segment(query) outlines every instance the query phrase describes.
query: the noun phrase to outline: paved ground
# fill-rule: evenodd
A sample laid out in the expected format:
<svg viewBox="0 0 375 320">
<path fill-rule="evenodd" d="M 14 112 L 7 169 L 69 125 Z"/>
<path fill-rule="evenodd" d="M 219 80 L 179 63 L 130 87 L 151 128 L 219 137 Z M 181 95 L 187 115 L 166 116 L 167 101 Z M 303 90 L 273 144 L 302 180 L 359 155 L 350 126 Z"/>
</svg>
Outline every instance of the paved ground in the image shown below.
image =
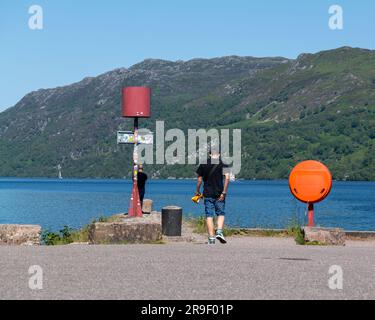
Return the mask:
<svg viewBox="0 0 375 320">
<path fill-rule="evenodd" d="M 292 239 L 266 238 L 233 238 L 227 246 L 220 245 L 210 246 L 202 244 L 182 243 L 174 243 L 163 245 L 84 246 L 80 245 L 57 247 L 0 247 L 0 299 L 200 299 L 375 299 L 375 242 L 349 242 L 346 247 L 306 247 L 296 246 Z M 334 291 L 328 288 L 329 268 L 333 265 L 340 265 L 344 273 L 344 288 L 340 291 Z M 31 265 L 40 265 L 43 269 L 43 289 L 38 291 L 29 290 L 29 277 L 28 270 Z"/>
</svg>

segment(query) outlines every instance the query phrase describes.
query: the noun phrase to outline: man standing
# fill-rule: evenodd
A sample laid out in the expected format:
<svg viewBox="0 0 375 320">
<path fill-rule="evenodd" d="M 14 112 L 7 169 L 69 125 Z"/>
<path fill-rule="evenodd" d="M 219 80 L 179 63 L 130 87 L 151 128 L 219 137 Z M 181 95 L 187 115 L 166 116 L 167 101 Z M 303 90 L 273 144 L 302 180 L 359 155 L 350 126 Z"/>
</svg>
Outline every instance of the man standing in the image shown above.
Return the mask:
<svg viewBox="0 0 375 320">
<path fill-rule="evenodd" d="M 196 186 L 196 193 L 198 196 L 203 181 L 204 185 L 203 192 L 205 208 L 206 220 L 208 232 L 208 244 L 215 244 L 215 239 L 217 239 L 224 244 L 227 242 L 223 234 L 225 215 L 225 201 L 230 178 L 229 171 L 228 173 L 223 170 L 225 166 L 220 159 L 220 153 L 211 150 L 207 164 L 201 164 L 197 169 L 198 178 Z M 217 229 L 215 234 L 214 221 L 214 217 L 215 213 L 217 217 Z M 223 176 L 225 176 L 225 183 L 223 183 Z"/>
<path fill-rule="evenodd" d="M 137 181 L 139 194 L 141 205 L 142 208 L 143 206 L 143 201 L 145 193 L 145 185 L 148 178 L 147 176 L 148 175 L 143 172 L 143 166 L 141 165 L 140 164 L 138 168 Z"/>
</svg>

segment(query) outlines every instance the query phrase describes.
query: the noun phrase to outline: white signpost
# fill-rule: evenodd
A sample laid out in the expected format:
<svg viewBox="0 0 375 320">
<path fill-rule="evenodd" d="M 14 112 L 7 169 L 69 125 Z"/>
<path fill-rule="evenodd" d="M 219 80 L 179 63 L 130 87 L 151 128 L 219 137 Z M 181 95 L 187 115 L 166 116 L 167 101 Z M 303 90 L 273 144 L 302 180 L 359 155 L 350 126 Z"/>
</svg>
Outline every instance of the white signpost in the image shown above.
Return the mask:
<svg viewBox="0 0 375 320">
<path fill-rule="evenodd" d="M 117 143 L 120 144 L 135 144 L 135 133 L 131 131 L 118 131 L 117 134 Z M 137 144 L 143 144 L 152 145 L 153 143 L 153 138 L 154 136 L 152 132 L 147 132 L 140 130 L 139 129 L 138 134 Z"/>
</svg>

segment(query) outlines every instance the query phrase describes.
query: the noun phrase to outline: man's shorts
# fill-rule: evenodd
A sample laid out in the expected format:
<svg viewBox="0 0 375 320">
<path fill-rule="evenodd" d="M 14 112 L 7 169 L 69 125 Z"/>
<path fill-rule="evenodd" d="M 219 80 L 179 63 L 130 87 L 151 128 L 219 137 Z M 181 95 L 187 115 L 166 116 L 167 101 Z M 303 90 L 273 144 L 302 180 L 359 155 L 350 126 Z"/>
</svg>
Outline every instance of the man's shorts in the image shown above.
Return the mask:
<svg viewBox="0 0 375 320">
<path fill-rule="evenodd" d="M 223 201 L 219 201 L 218 199 L 210 198 L 205 198 L 204 201 L 205 209 L 205 213 L 207 218 L 214 217 L 215 213 L 218 216 L 225 216 L 225 200 Z"/>
</svg>

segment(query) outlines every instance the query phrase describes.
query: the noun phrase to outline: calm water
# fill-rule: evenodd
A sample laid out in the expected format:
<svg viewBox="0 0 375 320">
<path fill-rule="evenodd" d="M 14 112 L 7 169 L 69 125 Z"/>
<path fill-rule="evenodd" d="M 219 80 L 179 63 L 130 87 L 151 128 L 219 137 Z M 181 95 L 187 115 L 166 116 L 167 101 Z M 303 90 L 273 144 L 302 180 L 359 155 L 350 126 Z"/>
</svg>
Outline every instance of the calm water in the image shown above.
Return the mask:
<svg viewBox="0 0 375 320">
<path fill-rule="evenodd" d="M 39 224 L 46 228 L 57 230 L 65 225 L 76 228 L 81 227 L 96 218 L 126 211 L 129 201 L 129 195 L 131 188 L 131 182 L 123 180 L 63 180 L 31 179 L 0 179 L 0 224 L 14 223 L 27 224 Z M 287 226 L 297 218 L 302 224 L 306 218 L 305 213 L 306 209 L 305 205 L 295 200 L 290 194 L 287 181 L 238 181 L 230 185 L 229 194 L 227 201 L 227 220 L 229 224 L 246 227 L 257 227 L 282 228 Z M 331 193 L 325 201 L 316 205 L 316 224 L 327 227 L 337 226 L 350 230 L 375 230 L 375 182 L 335 182 Z M 195 180 L 155 180 L 149 182 L 146 197 L 154 200 L 154 208 L 158 210 L 167 205 L 178 205 L 183 207 L 185 215 L 193 215 L 198 216 L 204 212 L 202 203 L 197 205 L 190 200 L 195 190 Z"/>
</svg>

